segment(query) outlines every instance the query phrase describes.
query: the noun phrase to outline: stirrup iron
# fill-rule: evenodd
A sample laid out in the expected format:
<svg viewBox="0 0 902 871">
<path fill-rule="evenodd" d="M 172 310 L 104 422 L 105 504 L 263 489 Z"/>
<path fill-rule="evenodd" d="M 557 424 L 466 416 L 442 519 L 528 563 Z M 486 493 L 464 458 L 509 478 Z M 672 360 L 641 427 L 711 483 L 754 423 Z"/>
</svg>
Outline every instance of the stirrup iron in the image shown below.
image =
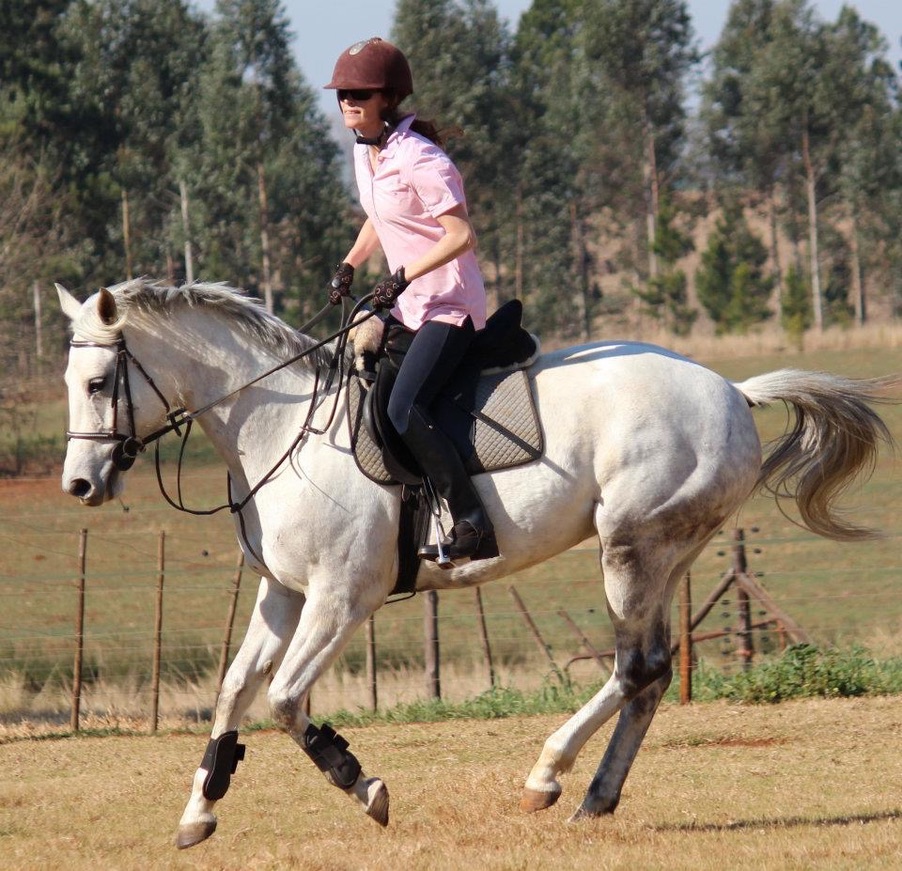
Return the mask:
<svg viewBox="0 0 902 871">
<path fill-rule="evenodd" d="M 454 567 L 450 557 L 443 543 L 446 536 L 441 520 L 441 502 L 433 483 L 428 477 L 423 476 L 424 491 L 432 517 L 433 532 L 435 536 L 438 556 L 434 561 L 440 568 L 447 570 Z"/>
</svg>

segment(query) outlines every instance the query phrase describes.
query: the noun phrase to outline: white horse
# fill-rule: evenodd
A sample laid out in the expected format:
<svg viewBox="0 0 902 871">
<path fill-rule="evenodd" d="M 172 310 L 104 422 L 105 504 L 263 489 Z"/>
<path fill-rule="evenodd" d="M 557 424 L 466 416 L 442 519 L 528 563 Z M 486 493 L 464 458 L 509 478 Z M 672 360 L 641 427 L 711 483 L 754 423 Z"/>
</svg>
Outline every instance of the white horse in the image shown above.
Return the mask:
<svg viewBox="0 0 902 871">
<path fill-rule="evenodd" d="M 199 284 L 175 288 L 137 280 L 94 294 L 83 304 L 57 286 L 74 333 L 67 371 L 70 425 L 62 488 L 86 505 L 97 506 L 117 494 L 139 439 L 166 425 L 166 406 L 192 410 L 229 470 L 234 503 L 264 482 L 240 512 L 240 540 L 248 561 L 262 577 L 250 627 L 221 688 L 210 741 L 177 832 L 177 846 L 186 848 L 210 836 L 217 825 L 213 809 L 243 753 L 236 731 L 254 695 L 265 681 L 273 718 L 329 777 L 384 826 L 388 819 L 388 792 L 381 779 L 367 776 L 343 739 L 327 727 L 317 728 L 305 714 L 305 697 L 359 626 L 386 601 L 396 579 L 399 487 L 375 484 L 359 472 L 351 455 L 344 405 L 331 419 L 336 384 L 324 399 L 317 373 L 327 355 L 317 352 L 244 388 L 266 370 L 314 344 L 238 292 L 221 285 Z M 820 535 L 841 540 L 865 539 L 871 532 L 843 521 L 833 511 L 833 501 L 858 473 L 871 471 L 879 442 L 892 442 L 887 428 L 866 403 L 878 400 L 895 379 L 861 381 L 785 369 L 733 384 L 691 360 L 647 344 L 605 342 L 544 354 L 528 373 L 544 428 L 545 454 L 534 463 L 474 478 L 496 530 L 501 556 L 445 570 L 424 562 L 415 581 L 418 590 L 466 588 L 517 572 L 597 535 L 607 608 L 616 634 L 616 669 L 598 693 L 548 739 L 526 781 L 520 807 L 529 812 L 552 806 L 561 793 L 560 781 L 587 740 L 615 713 L 621 713 L 603 759 L 574 818 L 614 812 L 622 786 L 671 676 L 669 614 L 674 587 L 715 532 L 759 486 L 795 499 L 803 524 Z M 750 408 L 782 400 L 795 411 L 795 424 L 764 460 Z M 288 451 L 302 427 L 307 435 Z M 291 455 L 269 475 L 286 451 Z"/>
</svg>

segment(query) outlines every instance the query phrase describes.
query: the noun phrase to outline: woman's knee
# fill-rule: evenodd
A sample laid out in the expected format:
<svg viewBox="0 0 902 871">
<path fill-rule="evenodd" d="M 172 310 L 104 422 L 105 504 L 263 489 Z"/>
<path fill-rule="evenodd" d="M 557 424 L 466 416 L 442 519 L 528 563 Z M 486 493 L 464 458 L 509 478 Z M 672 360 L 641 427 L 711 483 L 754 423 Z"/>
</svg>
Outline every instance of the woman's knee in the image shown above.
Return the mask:
<svg viewBox="0 0 902 871">
<path fill-rule="evenodd" d="M 412 404 L 408 397 L 399 395 L 395 391 L 390 395 L 387 407 L 387 412 L 390 422 L 399 435 L 403 436 L 407 430 L 409 421 Z"/>
</svg>

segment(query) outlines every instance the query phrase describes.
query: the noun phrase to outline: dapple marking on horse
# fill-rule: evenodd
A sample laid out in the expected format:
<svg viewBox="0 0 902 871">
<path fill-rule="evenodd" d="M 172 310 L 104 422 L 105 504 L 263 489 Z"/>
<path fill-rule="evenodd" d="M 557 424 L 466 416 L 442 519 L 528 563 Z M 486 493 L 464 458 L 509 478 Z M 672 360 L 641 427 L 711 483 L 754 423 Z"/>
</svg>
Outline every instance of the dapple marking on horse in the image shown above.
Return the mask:
<svg viewBox="0 0 902 871">
<path fill-rule="evenodd" d="M 459 589 L 496 579 L 536 564 L 597 534 L 606 604 L 616 637 L 615 671 L 598 693 L 547 740 L 525 784 L 520 807 L 532 812 L 553 805 L 561 793 L 560 776 L 571 768 L 580 749 L 607 719 L 620 712 L 607 750 L 574 818 L 611 813 L 671 675 L 669 614 L 673 590 L 705 545 L 758 487 L 795 500 L 803 523 L 817 534 L 840 540 L 866 539 L 871 533 L 837 516 L 833 501 L 859 473 L 871 472 L 879 443 L 893 441 L 881 419 L 870 409 L 899 379 L 854 380 L 822 373 L 782 370 L 734 384 L 691 360 L 645 343 L 601 342 L 544 354 L 529 372 L 545 431 L 546 455 L 529 465 L 477 476 L 475 482 L 495 525 L 501 556 L 444 571 L 426 562 L 419 570 L 417 589 Z M 243 509 L 242 547 L 261 579 L 250 626 L 220 691 L 206 761 L 197 771 L 176 839 L 181 848 L 207 839 L 217 827 L 213 811 L 235 764 L 235 733 L 253 697 L 265 682 L 273 718 L 329 776 L 382 825 L 388 824 L 388 790 L 380 778 L 367 776 L 341 737 L 312 725 L 303 710 L 307 694 L 359 626 L 384 603 L 395 581 L 399 488 L 372 483 L 355 468 L 342 407 L 325 432 L 309 434 Z M 277 363 L 314 344 L 237 291 L 216 283 L 169 287 L 138 279 L 93 295 L 83 304 L 57 286 L 74 335 L 66 376 L 71 432 L 62 479 L 63 489 L 92 507 L 113 498 L 122 488 L 122 467 L 113 460 L 114 447 L 165 425 L 166 406 L 205 410 L 198 420 L 228 468 L 235 502 L 264 478 L 307 421 L 323 351 L 239 389 Z M 750 408 L 782 401 L 794 411 L 795 424 L 764 459 Z M 132 405 L 116 417 L 115 397 Z M 313 416 L 328 419 L 328 401 Z M 126 380 L 125 398 L 113 382 Z"/>
</svg>

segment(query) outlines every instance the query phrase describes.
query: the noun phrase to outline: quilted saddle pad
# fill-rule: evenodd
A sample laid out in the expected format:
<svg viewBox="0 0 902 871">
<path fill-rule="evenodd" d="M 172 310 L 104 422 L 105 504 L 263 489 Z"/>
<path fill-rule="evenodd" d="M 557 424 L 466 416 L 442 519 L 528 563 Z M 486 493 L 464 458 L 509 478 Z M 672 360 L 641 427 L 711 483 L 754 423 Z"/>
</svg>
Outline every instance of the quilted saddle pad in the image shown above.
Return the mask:
<svg viewBox="0 0 902 871">
<path fill-rule="evenodd" d="M 543 435 L 526 369 L 520 369 L 482 376 L 478 382 L 475 405 L 471 413 L 475 419 L 473 440 L 476 456 L 467 463 L 471 473 L 497 470 L 521 465 L 538 459 L 544 451 Z M 356 377 L 351 376 L 347 386 L 347 414 L 352 450 L 359 469 L 373 481 L 383 484 L 397 483 L 384 466 L 381 447 L 375 443 L 363 422 L 363 402 L 365 390 Z"/>
</svg>

